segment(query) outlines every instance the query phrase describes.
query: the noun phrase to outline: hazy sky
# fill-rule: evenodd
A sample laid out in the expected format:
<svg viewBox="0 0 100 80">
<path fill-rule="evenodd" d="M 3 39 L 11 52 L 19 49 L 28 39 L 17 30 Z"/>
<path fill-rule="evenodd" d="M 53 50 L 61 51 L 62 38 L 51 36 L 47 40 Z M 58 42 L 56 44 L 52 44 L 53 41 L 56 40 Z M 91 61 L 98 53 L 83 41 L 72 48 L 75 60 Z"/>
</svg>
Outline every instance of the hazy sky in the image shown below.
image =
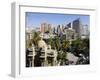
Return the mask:
<svg viewBox="0 0 100 80">
<path fill-rule="evenodd" d="M 84 26 L 85 24 L 89 25 L 89 21 L 90 17 L 89 15 L 82 15 L 68 14 L 62 14 L 48 13 L 40 13 L 26 12 L 26 27 L 40 27 L 40 24 L 44 22 L 48 23 L 49 24 L 53 24 L 51 25 L 56 26 L 60 24 L 64 24 L 64 25 L 68 24 L 68 23 L 73 21 L 74 20 L 78 18 L 80 18 L 81 21 Z"/>
</svg>

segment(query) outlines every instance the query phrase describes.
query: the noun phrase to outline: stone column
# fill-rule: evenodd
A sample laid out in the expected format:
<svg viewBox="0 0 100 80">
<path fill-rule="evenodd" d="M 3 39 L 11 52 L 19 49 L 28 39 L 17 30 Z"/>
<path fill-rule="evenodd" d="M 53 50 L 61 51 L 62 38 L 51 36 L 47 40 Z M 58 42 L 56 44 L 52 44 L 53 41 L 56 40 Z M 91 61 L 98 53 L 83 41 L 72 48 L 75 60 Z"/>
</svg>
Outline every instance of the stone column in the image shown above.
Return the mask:
<svg viewBox="0 0 100 80">
<path fill-rule="evenodd" d="M 45 47 L 44 50 L 45 55 L 44 58 L 45 58 L 44 61 L 45 61 L 44 65 L 47 66 L 47 47 Z"/>
<path fill-rule="evenodd" d="M 34 62 L 35 50 L 33 43 L 32 46 L 33 53 L 32 56 L 33 54 L 32 59 L 32 67 L 34 67 Z"/>
<path fill-rule="evenodd" d="M 53 53 L 54 57 L 53 61 L 53 65 L 56 66 L 57 62 L 57 53 L 54 49 Z"/>
</svg>

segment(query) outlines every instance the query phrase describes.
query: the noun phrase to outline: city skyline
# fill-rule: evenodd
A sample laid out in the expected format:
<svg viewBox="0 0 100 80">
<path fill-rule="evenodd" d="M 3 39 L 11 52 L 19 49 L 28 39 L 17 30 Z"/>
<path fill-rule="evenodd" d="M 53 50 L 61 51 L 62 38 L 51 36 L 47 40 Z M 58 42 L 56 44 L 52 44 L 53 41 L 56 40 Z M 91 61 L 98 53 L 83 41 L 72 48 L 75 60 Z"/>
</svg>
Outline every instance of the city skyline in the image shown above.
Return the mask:
<svg viewBox="0 0 100 80">
<path fill-rule="evenodd" d="M 25 27 L 26 29 L 25 35 L 26 37 L 26 67 L 35 67 L 52 66 L 56 66 L 79 65 L 90 64 L 90 58 L 89 45 L 90 39 L 89 25 L 89 18 L 91 18 L 87 15 L 63 14 L 39 13 L 33 13 L 29 12 L 27 13 L 26 14 L 26 23 L 25 23 L 27 27 Z"/>
<path fill-rule="evenodd" d="M 63 14 L 49 13 L 38 13 L 30 12 L 26 12 L 26 26 L 29 27 L 35 27 L 36 28 L 41 26 L 42 25 L 40 24 L 45 22 L 54 25 L 52 26 L 56 26 L 60 24 L 66 25 L 74 20 L 78 18 L 80 18 L 81 21 L 83 25 L 88 25 L 89 27 L 89 23 L 90 21 L 89 20 L 90 16 L 88 15 L 84 15 L 70 14 Z"/>
</svg>

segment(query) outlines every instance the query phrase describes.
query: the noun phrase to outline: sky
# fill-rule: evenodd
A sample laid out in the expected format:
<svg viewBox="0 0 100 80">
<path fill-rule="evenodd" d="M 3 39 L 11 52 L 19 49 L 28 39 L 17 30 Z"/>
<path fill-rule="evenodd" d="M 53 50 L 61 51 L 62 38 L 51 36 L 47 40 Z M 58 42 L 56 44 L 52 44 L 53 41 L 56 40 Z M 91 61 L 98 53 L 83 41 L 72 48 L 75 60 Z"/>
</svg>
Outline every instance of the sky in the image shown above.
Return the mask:
<svg viewBox="0 0 100 80">
<path fill-rule="evenodd" d="M 71 22 L 76 19 L 79 18 L 80 18 L 81 21 L 83 25 L 87 25 L 85 24 L 89 25 L 90 16 L 88 15 L 84 15 L 70 14 L 65 14 L 51 13 L 38 13 L 30 12 L 26 12 L 26 18 L 25 16 L 26 22 L 26 27 L 40 27 L 41 23 L 45 22 L 49 24 L 53 24 L 51 25 L 56 26 L 60 24 L 66 25 L 67 24 L 70 22 Z"/>
</svg>

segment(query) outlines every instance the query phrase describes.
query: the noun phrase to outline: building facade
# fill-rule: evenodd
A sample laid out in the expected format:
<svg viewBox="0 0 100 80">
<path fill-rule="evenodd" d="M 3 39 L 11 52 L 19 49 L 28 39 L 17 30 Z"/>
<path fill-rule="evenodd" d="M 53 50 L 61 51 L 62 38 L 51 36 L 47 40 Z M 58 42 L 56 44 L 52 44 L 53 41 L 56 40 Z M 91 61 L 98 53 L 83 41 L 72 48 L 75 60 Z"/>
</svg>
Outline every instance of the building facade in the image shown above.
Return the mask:
<svg viewBox="0 0 100 80">
<path fill-rule="evenodd" d="M 73 26 L 72 27 L 78 35 L 79 39 L 81 37 L 82 31 L 82 26 L 80 18 L 77 19 L 72 22 Z"/>
</svg>

